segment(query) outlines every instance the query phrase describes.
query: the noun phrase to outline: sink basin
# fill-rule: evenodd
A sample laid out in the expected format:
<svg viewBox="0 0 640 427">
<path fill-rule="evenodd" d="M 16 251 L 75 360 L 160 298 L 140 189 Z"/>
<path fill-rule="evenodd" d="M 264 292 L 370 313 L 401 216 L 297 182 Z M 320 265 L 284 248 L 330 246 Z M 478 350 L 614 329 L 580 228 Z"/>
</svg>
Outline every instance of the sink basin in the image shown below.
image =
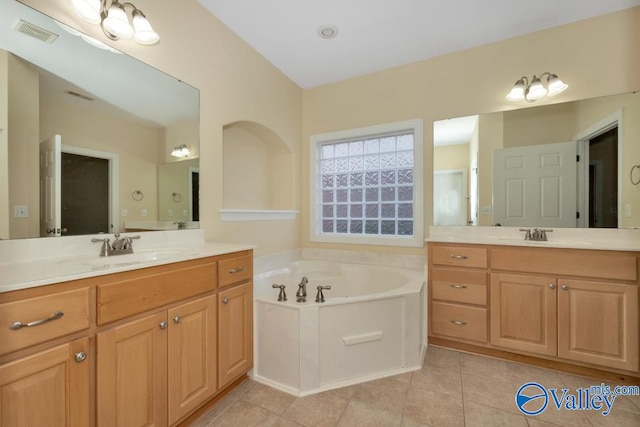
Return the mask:
<svg viewBox="0 0 640 427">
<path fill-rule="evenodd" d="M 157 249 L 149 248 L 147 249 L 140 249 L 131 254 L 119 255 L 114 255 L 106 257 L 101 257 L 95 256 L 68 259 L 60 262 L 60 264 L 67 264 L 87 266 L 93 269 L 99 269 L 122 266 L 154 261 L 176 257 L 185 253 L 189 249 L 185 248 L 163 248 Z"/>
</svg>

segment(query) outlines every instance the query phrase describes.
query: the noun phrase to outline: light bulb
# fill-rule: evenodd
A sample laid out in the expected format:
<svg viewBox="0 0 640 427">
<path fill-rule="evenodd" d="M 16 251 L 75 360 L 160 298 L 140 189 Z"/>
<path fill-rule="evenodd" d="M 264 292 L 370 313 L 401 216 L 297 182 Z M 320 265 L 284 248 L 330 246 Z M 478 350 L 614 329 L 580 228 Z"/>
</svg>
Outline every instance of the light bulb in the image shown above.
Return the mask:
<svg viewBox="0 0 640 427">
<path fill-rule="evenodd" d="M 118 1 L 114 1 L 108 10 L 107 17 L 104 19 L 103 24 L 104 30 L 116 37 L 124 39 L 132 38 L 134 30 L 129 21 L 123 6 Z"/>
<path fill-rule="evenodd" d="M 525 97 L 525 84 L 522 78 L 516 82 L 514 86 L 506 97 L 507 100 L 512 101 L 520 101 L 524 99 Z"/>
<path fill-rule="evenodd" d="M 531 83 L 525 96 L 528 101 L 535 101 L 543 97 L 547 94 L 547 90 L 542 84 L 539 78 L 534 75 L 532 79 Z"/>
<path fill-rule="evenodd" d="M 72 10 L 83 19 L 88 22 L 94 24 L 99 24 L 101 21 L 100 11 L 101 5 L 100 0 L 71 0 Z"/>
<path fill-rule="evenodd" d="M 145 45 L 149 45 L 154 44 L 158 42 L 160 37 L 152 28 L 149 22 L 141 11 L 136 8 L 133 12 L 133 25 L 135 33 L 134 35 L 134 39 L 137 43 Z"/>
<path fill-rule="evenodd" d="M 568 85 L 566 84 L 554 74 L 552 74 L 547 78 L 548 86 L 548 95 L 553 96 L 558 94 L 568 88 Z"/>
</svg>

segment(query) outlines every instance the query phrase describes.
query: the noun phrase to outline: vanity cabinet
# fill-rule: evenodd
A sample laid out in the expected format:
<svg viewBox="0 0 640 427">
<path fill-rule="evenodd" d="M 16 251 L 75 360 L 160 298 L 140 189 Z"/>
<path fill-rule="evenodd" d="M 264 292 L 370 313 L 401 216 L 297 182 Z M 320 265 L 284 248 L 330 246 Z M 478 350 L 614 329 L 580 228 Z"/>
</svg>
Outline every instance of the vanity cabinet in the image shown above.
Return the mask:
<svg viewBox="0 0 640 427">
<path fill-rule="evenodd" d="M 0 366 L 0 393 L 2 406 L 0 412 L 0 426 L 58 426 L 81 427 L 91 425 L 90 417 L 91 399 L 90 387 L 91 375 L 89 352 L 89 339 L 83 338 L 26 356 Z"/>
<path fill-rule="evenodd" d="M 430 256 L 431 261 L 429 274 L 431 286 L 429 288 L 430 296 L 430 307 L 428 311 L 430 316 L 429 329 L 432 335 L 454 338 L 483 344 L 487 343 L 487 325 L 488 321 L 487 300 L 487 249 L 467 246 L 451 246 L 439 245 L 431 247 Z"/>
<path fill-rule="evenodd" d="M 121 425 L 163 425 L 172 424 L 196 408 L 216 391 L 216 311 L 215 296 L 211 295 L 124 324 L 97 334 L 98 356 L 97 370 L 98 386 L 98 426 Z"/>
<path fill-rule="evenodd" d="M 635 373 L 639 372 L 638 267 L 638 253 L 630 252 L 479 245 L 461 245 L 430 243 L 429 248 L 429 295 L 430 313 L 429 336 L 462 342 L 569 363 Z M 472 308 L 486 310 L 488 322 L 488 341 L 482 341 L 479 337 L 459 332 L 474 323 L 470 314 L 463 318 L 462 307 L 470 313 Z M 471 249 L 486 251 L 486 269 L 476 262 L 473 267 L 463 266 L 473 264 Z M 481 286 L 483 277 L 490 279 L 486 295 L 488 306 L 483 306 Z"/>
</svg>

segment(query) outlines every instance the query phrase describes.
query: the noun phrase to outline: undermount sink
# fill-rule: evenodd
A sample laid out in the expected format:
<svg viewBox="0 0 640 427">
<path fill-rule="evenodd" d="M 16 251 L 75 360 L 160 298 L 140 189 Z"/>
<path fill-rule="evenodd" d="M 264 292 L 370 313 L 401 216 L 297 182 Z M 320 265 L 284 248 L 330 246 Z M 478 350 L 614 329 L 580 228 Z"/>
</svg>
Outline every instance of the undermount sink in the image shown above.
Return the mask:
<svg viewBox="0 0 640 427">
<path fill-rule="evenodd" d="M 149 262 L 171 258 L 179 256 L 185 253 L 189 249 L 185 248 L 161 248 L 157 249 L 151 248 L 135 250 L 133 254 L 113 255 L 105 257 L 84 257 L 68 259 L 60 262 L 62 264 L 82 265 L 97 269 L 121 266 Z"/>
</svg>

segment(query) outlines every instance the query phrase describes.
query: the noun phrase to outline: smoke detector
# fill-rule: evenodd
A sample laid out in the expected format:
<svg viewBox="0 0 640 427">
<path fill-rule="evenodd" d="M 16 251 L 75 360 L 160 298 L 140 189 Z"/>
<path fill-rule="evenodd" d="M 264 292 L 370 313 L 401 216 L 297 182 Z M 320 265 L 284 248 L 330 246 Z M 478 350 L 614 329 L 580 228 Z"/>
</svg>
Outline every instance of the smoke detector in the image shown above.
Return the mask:
<svg viewBox="0 0 640 427">
<path fill-rule="evenodd" d="M 323 25 L 318 28 L 317 32 L 320 37 L 326 39 L 331 39 L 336 37 L 338 33 L 338 28 L 334 25 Z"/>
</svg>

